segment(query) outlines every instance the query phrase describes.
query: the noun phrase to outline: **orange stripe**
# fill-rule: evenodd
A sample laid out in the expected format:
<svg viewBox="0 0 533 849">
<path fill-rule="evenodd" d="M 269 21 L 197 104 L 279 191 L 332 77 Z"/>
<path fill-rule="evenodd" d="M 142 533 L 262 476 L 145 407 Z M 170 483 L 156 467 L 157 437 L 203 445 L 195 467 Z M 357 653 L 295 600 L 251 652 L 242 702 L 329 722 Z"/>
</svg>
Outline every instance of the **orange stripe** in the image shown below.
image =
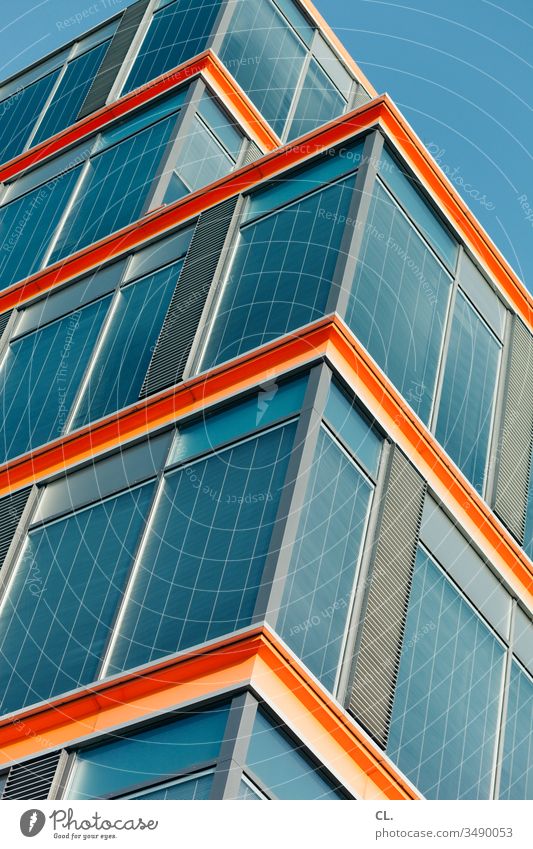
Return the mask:
<svg viewBox="0 0 533 849">
<path fill-rule="evenodd" d="M 247 685 L 271 691 L 275 696 L 270 703 L 275 710 L 278 699 L 282 698 L 285 716 L 290 702 L 282 696 L 289 694 L 295 701 L 288 723 L 297 731 L 304 721 L 311 719 L 323 732 L 314 736 L 314 749 L 325 760 L 341 767 L 338 774 L 351 787 L 372 782 L 375 789 L 372 798 L 413 799 L 420 798 L 401 773 L 383 757 L 383 753 L 322 687 L 316 683 L 301 663 L 287 650 L 270 629 L 259 627 L 220 641 L 208 647 L 183 653 L 180 657 L 153 664 L 141 671 L 127 673 L 112 681 L 102 682 L 72 695 L 55 699 L 43 706 L 22 710 L 0 721 L 0 762 L 5 764 L 49 748 L 67 745 L 78 738 L 96 732 L 101 732 L 148 716 L 153 713 L 175 708 L 194 699 L 205 698 L 224 689 Z M 348 758 L 350 763 L 349 770 L 342 766 Z"/>
<path fill-rule="evenodd" d="M 280 374 L 327 356 L 332 365 L 344 376 L 386 431 L 410 457 L 464 527 L 476 540 L 515 591 L 530 604 L 533 591 L 533 564 L 476 491 L 448 457 L 435 438 L 416 416 L 357 339 L 340 319 L 334 316 L 322 320 L 209 372 L 142 401 L 114 415 L 12 461 L 0 468 L 0 496 L 40 480 L 114 448 L 212 404 L 255 386 L 274 373 Z"/>
<path fill-rule="evenodd" d="M 263 152 L 274 150 L 280 143 L 279 137 L 275 134 L 260 113 L 213 52 L 208 50 L 167 72 L 109 105 L 102 108 L 6 163 L 0 167 L 0 181 L 3 182 L 58 153 L 104 128 L 117 118 L 127 116 L 134 110 L 149 103 L 163 93 L 167 93 L 200 75 L 204 76 L 217 95 Z"/>
</svg>

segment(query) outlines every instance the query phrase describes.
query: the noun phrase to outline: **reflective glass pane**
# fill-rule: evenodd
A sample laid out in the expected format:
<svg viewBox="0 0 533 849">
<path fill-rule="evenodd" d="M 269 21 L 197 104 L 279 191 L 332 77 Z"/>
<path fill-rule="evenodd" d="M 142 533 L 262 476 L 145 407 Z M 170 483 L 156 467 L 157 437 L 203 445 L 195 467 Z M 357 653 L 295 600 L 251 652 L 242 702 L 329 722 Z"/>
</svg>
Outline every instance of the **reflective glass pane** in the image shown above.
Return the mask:
<svg viewBox="0 0 533 849">
<path fill-rule="evenodd" d="M 250 623 L 254 608 L 293 440 L 295 424 L 273 430 L 168 475 L 144 545 L 111 659 L 110 672 L 126 669 L 227 634 Z"/>
<path fill-rule="evenodd" d="M 106 41 L 77 58 L 68 64 L 65 72 L 32 142 L 32 146 L 47 138 L 76 122 L 80 110 L 107 50 L 110 42 Z"/>
<path fill-rule="evenodd" d="M 199 777 L 190 777 L 173 782 L 165 784 L 154 789 L 127 796 L 120 798 L 148 800 L 205 800 L 209 799 L 213 780 L 213 772 Z"/>
<path fill-rule="evenodd" d="M 131 790 L 137 785 L 158 777 L 170 776 L 190 766 L 217 759 L 226 726 L 229 708 L 226 702 L 209 709 L 181 716 L 170 722 L 159 725 L 154 725 L 126 736 L 117 735 L 112 741 L 78 751 L 73 777 L 66 794 L 68 798 L 77 799 L 99 798 Z"/>
<path fill-rule="evenodd" d="M 273 3 L 242 0 L 235 4 L 235 10 L 221 49 L 221 58 L 228 69 L 278 135 L 282 134 L 285 123 L 295 92 L 306 53 L 306 49 L 287 22 Z"/>
<path fill-rule="evenodd" d="M 204 369 L 237 356 L 319 318 L 324 314 L 330 291 L 355 179 L 351 177 L 303 199 L 280 211 L 242 229 L 202 361 Z"/>
<path fill-rule="evenodd" d="M 207 4 L 196 0 L 174 0 L 155 14 L 140 49 L 124 88 L 123 94 L 140 86 L 202 52 L 207 47 L 207 40 L 213 28 L 220 6 L 219 0 L 211 0 Z"/>
<path fill-rule="evenodd" d="M 490 796 L 502 683 L 504 650 L 494 635 L 424 551 L 419 549 L 413 578 L 387 750 L 388 754 L 428 799 L 486 799 Z"/>
<path fill-rule="evenodd" d="M 72 423 L 73 430 L 138 400 L 140 392 L 182 265 L 180 261 L 121 290 L 115 303 L 111 323 L 107 328 L 105 338 L 92 365 L 90 375 Z"/>
<path fill-rule="evenodd" d="M 6 288 L 13 283 L 30 275 L 40 268 L 52 237 L 82 168 L 78 166 L 4 207 L 0 208 L 0 238 L 3 248 L 0 254 L 0 288 Z"/>
<path fill-rule="evenodd" d="M 324 417 L 367 470 L 374 478 L 377 474 L 381 453 L 382 439 L 371 427 L 370 422 L 358 408 L 333 381 L 332 381 L 325 411 Z"/>
<path fill-rule="evenodd" d="M 0 654 L 2 661 L 0 675 L 1 713 L 6 713 L 53 697 L 95 680 L 103 651 L 109 638 L 117 606 L 122 596 L 138 538 L 152 498 L 153 483 L 73 514 L 29 533 L 0 615 Z"/>
<path fill-rule="evenodd" d="M 421 418 L 427 423 L 431 412 L 451 285 L 450 278 L 386 191 L 376 183 L 368 215 L 362 248 L 346 314 L 346 322 Z"/>
<path fill-rule="evenodd" d="M 265 786 L 272 790 L 276 798 L 288 800 L 323 799 L 336 800 L 346 798 L 335 785 L 319 772 L 317 767 L 301 748 L 277 725 L 258 710 L 254 724 L 247 757 L 247 764 Z"/>
<path fill-rule="evenodd" d="M 299 513 L 299 526 L 294 546 L 281 609 L 276 628 L 284 640 L 328 690 L 334 691 L 358 564 L 360 557 L 372 492 L 372 486 L 325 430 L 321 429 L 304 504 Z"/>
<path fill-rule="evenodd" d="M 3 362 L 0 374 L 0 408 L 3 419 L 0 447 L 2 459 L 7 459 L 23 453 L 63 434 L 69 412 L 111 299 L 107 297 L 12 343 Z"/>
<path fill-rule="evenodd" d="M 61 231 L 50 261 L 53 262 L 131 223 L 140 217 L 149 189 L 158 169 L 160 161 L 176 119 L 175 114 L 165 119 L 95 156 L 90 160 L 89 169 L 85 174 L 78 196 Z"/>
<path fill-rule="evenodd" d="M 449 347 L 446 362 L 436 430 L 436 436 L 451 457 L 479 492 L 483 492 L 489 442 L 491 430 L 495 391 L 501 350 L 499 343 L 462 295 L 458 293 L 454 311 Z"/>
<path fill-rule="evenodd" d="M 181 181 L 185 184 L 189 191 L 194 191 L 226 175 L 233 169 L 235 164 L 233 160 L 216 140 L 201 120 L 196 116 L 193 125 L 184 142 L 179 154 L 179 161 L 175 167 Z M 176 192 L 176 184 L 172 181 L 168 188 L 163 201 L 165 203 L 171 203 L 183 196 L 181 189 Z"/>
<path fill-rule="evenodd" d="M 512 662 L 505 728 L 504 745 L 499 797 L 501 799 L 533 799 L 533 681 L 517 663 Z"/>
<path fill-rule="evenodd" d="M 199 107 L 199 113 L 204 120 L 223 145 L 232 158 L 236 160 L 239 154 L 243 138 L 243 134 L 237 127 L 219 107 L 212 96 L 205 92 L 201 99 Z"/>
<path fill-rule="evenodd" d="M 213 449 L 259 427 L 264 427 L 277 420 L 299 412 L 303 403 L 307 382 L 307 375 L 278 384 L 273 380 L 262 385 L 259 393 L 239 403 L 235 403 L 215 413 L 206 415 L 200 420 L 178 427 L 175 441 L 169 460 L 169 464 L 178 462 Z"/>
<path fill-rule="evenodd" d="M 393 192 L 444 262 L 454 271 L 456 263 L 458 248 L 457 243 L 449 231 L 439 219 L 417 189 L 414 184 L 399 167 L 387 151 L 383 151 L 379 167 L 379 172 L 382 178 Z"/>
<path fill-rule="evenodd" d="M 292 122 L 289 129 L 288 138 L 293 139 L 305 134 L 338 116 L 342 115 L 346 108 L 346 102 L 329 78 L 321 69 L 317 62 L 313 58 L 305 77 Z"/>
<path fill-rule="evenodd" d="M 0 162 L 6 162 L 22 152 L 37 120 L 50 94 L 59 74 L 59 69 L 24 88 L 14 92 L 11 96 L 0 103 Z"/>
</svg>

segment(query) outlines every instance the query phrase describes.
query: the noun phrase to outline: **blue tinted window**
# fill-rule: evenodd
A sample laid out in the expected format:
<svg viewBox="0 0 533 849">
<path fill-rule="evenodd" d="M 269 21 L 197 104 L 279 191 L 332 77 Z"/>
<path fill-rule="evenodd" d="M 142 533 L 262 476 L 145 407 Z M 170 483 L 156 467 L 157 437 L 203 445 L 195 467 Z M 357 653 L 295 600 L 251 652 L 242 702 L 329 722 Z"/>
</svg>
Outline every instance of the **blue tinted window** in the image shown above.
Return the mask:
<svg viewBox="0 0 533 849">
<path fill-rule="evenodd" d="M 106 41 L 69 63 L 58 87 L 33 140 L 32 146 L 76 122 L 80 110 L 106 52 L 110 42 Z"/>
<path fill-rule="evenodd" d="M 116 795 L 151 779 L 173 775 L 192 765 L 216 759 L 219 753 L 228 717 L 228 705 L 224 703 L 207 710 L 183 716 L 162 725 L 152 726 L 127 736 L 96 746 L 78 751 L 73 778 L 66 793 L 69 798 L 80 799 L 100 798 L 104 796 Z"/>
<path fill-rule="evenodd" d="M 0 239 L 4 248 L 0 253 L 0 287 L 5 288 L 37 271 L 41 266 L 49 244 L 80 173 L 80 166 L 67 172 L 0 209 Z"/>
<path fill-rule="evenodd" d="M 208 38 L 214 26 L 220 4 L 219 0 L 211 0 L 207 3 L 196 0 L 175 0 L 155 14 L 122 93 L 130 91 L 202 52 L 206 48 Z"/>
<path fill-rule="evenodd" d="M 337 261 L 355 178 L 351 177 L 299 201 L 275 214 L 248 225 L 241 230 L 232 264 L 229 270 L 202 363 L 202 368 L 208 368 L 283 335 L 324 315 Z"/>
<path fill-rule="evenodd" d="M 78 196 L 62 229 L 51 259 L 53 262 L 129 224 L 139 218 L 145 203 L 148 191 L 157 172 L 161 158 L 176 120 L 174 114 L 103 152 L 91 159 Z"/>
<path fill-rule="evenodd" d="M 124 407 L 137 400 L 176 284 L 182 264 L 178 262 L 121 290 L 114 308 L 111 322 L 107 329 L 104 341 L 100 347 L 71 427 L 76 428 Z"/>
<path fill-rule="evenodd" d="M 190 777 L 169 783 L 167 783 L 155 789 L 147 790 L 137 794 L 124 797 L 123 798 L 147 800 L 204 800 L 209 799 L 213 780 L 213 772 L 196 777 Z"/>
<path fill-rule="evenodd" d="M 486 799 L 490 796 L 502 682 L 504 651 L 498 640 L 427 555 L 419 549 L 412 584 L 387 752 L 425 796 L 431 799 Z"/>
<path fill-rule="evenodd" d="M 172 179 L 162 202 L 169 204 L 182 197 L 189 191 L 194 191 L 228 174 L 235 167 L 235 162 L 213 136 L 203 122 L 196 115 L 191 129 L 184 141 L 183 147 L 180 149 L 178 161 L 175 168 L 178 179 Z"/>
<path fill-rule="evenodd" d="M 50 94 L 59 74 L 59 69 L 29 86 L 14 93 L 0 104 L 0 162 L 5 162 L 22 152 L 37 120 Z"/>
<path fill-rule="evenodd" d="M 332 382 L 325 411 L 324 417 L 371 475 L 376 477 L 381 454 L 382 440 L 371 427 L 367 419 L 337 385 Z"/>
<path fill-rule="evenodd" d="M 379 166 L 380 175 L 405 208 L 414 221 L 424 234 L 444 262 L 453 270 L 455 269 L 458 247 L 457 243 L 448 230 L 441 222 L 406 175 L 396 164 L 394 159 L 384 150 Z"/>
<path fill-rule="evenodd" d="M 358 564 L 362 547 L 372 492 L 372 486 L 323 428 L 320 433 L 308 488 L 302 508 L 280 615 L 276 628 L 287 644 L 330 691 L 334 690 L 344 642 L 344 638 Z"/>
<path fill-rule="evenodd" d="M 138 538 L 152 498 L 153 488 L 151 484 L 71 515 L 67 518 L 31 532 L 28 536 L 0 616 L 1 696 L 1 713 L 6 713 L 52 697 L 96 680 L 101 657 L 110 635 L 116 609 L 122 595 Z"/>
<path fill-rule="evenodd" d="M 499 799 L 533 799 L 533 761 L 532 757 L 533 721 L 533 681 L 519 666 L 516 662 L 512 662 L 505 727 L 503 755 Z"/>
<path fill-rule="evenodd" d="M 338 116 L 343 114 L 346 108 L 346 102 L 328 77 L 321 69 L 317 62 L 313 58 L 305 77 L 292 122 L 289 129 L 288 138 L 293 139 L 305 134 Z"/>
<path fill-rule="evenodd" d="M 224 443 L 235 439 L 247 432 L 274 422 L 279 419 L 299 412 L 303 403 L 308 375 L 278 384 L 273 380 L 262 385 L 258 394 L 212 414 L 208 414 L 200 420 L 178 427 L 176 439 L 170 456 L 169 463 L 179 462 L 198 454 L 209 451 Z"/>
<path fill-rule="evenodd" d="M 126 669 L 218 637 L 250 624 L 260 583 L 293 440 L 295 424 L 268 432 L 168 475 L 143 548 L 112 656 L 110 671 Z"/>
<path fill-rule="evenodd" d="M 436 430 L 436 436 L 448 453 L 479 492 L 483 491 L 498 369 L 500 356 L 500 345 L 481 319 L 462 295 L 458 293 L 454 313 L 448 353 L 446 362 Z"/>
<path fill-rule="evenodd" d="M 300 747 L 290 739 L 282 729 L 262 713 L 258 711 L 254 724 L 247 757 L 247 765 L 263 783 L 269 789 L 280 799 L 290 800 L 323 799 L 336 800 L 346 798 L 334 785 L 319 772 L 317 767 Z"/>
<path fill-rule="evenodd" d="M 0 408 L 3 419 L 3 425 L 0 449 L 3 460 L 16 456 L 62 435 L 71 405 L 78 388 L 111 299 L 107 297 L 14 342 L 10 346 L 0 372 Z"/>
<path fill-rule="evenodd" d="M 281 136 L 297 85 L 306 53 L 306 49 L 274 4 L 266 1 L 242 0 L 237 4 L 221 49 L 221 59 L 232 74 L 277 134 Z"/>
<path fill-rule="evenodd" d="M 205 92 L 201 99 L 199 107 L 199 113 L 211 130 L 218 138 L 233 159 L 236 160 L 239 154 L 243 138 L 243 134 L 219 107 L 212 96 Z"/>
<path fill-rule="evenodd" d="M 451 285 L 450 278 L 386 191 L 378 184 L 375 188 L 369 211 L 362 248 L 346 314 L 346 322 L 395 385 L 426 424 L 431 411 Z"/>
</svg>

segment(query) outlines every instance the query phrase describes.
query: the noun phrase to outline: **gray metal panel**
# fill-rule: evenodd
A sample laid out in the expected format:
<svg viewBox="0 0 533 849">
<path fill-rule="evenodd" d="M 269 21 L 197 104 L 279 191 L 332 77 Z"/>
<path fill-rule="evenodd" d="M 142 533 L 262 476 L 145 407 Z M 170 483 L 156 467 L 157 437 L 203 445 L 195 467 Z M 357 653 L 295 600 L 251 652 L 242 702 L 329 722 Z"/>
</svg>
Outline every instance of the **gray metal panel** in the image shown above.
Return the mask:
<svg viewBox="0 0 533 849">
<path fill-rule="evenodd" d="M 237 202 L 238 197 L 233 197 L 201 214 L 174 293 L 139 397 L 145 397 L 175 384 L 181 380 L 212 281 L 222 253 L 226 237 Z"/>
<path fill-rule="evenodd" d="M 13 765 L 9 772 L 3 794 L 1 799 L 8 800 L 43 800 L 48 799 L 62 751 L 56 751 L 23 763 Z"/>
<path fill-rule="evenodd" d="M 416 552 L 425 492 L 425 482 L 398 448 L 393 447 L 388 474 L 381 505 L 373 561 L 370 569 L 356 647 L 352 688 L 349 697 L 348 709 L 382 747 L 386 747 L 401 651 L 410 587 Z"/>
<path fill-rule="evenodd" d="M 30 493 L 31 487 L 6 496 L 0 499 L 0 569 L 3 564 L 10 546 L 15 534 Z"/>
<path fill-rule="evenodd" d="M 519 318 L 514 315 L 511 333 L 509 357 L 505 384 L 506 388 L 498 444 L 497 459 L 498 459 L 494 501 L 494 510 L 519 541 L 523 542 L 524 537 L 530 468 L 531 439 L 533 431 L 533 393 L 530 389 L 533 385 L 533 337 Z"/>
<path fill-rule="evenodd" d="M 12 310 L 0 315 L 0 341 L 8 324 L 12 314 Z"/>
<path fill-rule="evenodd" d="M 78 115 L 78 120 L 90 114 L 105 105 L 119 71 L 125 59 L 129 49 L 148 6 L 150 0 L 141 0 L 126 9 L 123 14 L 117 30 L 106 53 L 99 70 L 91 86 Z"/>
</svg>

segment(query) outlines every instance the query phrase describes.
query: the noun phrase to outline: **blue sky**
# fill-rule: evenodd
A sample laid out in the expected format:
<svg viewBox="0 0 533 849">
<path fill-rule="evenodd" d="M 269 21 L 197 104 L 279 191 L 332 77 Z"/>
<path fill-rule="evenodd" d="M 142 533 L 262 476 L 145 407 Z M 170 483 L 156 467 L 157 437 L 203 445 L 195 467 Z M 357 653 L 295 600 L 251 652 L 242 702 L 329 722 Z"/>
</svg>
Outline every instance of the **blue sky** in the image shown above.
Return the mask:
<svg viewBox="0 0 533 849">
<path fill-rule="evenodd" d="M 531 144 L 533 137 L 533 50 L 533 0 L 449 0 L 444 4 L 436 0 L 317 0 L 314 2 L 380 93 L 386 91 L 392 96 L 429 149 L 436 156 L 483 225 L 528 286 L 533 292 L 533 174 Z M 9 75 L 130 4 L 131 0 L 18 0 L 13 4 L 3 3 L 0 31 L 0 77 Z"/>
</svg>

